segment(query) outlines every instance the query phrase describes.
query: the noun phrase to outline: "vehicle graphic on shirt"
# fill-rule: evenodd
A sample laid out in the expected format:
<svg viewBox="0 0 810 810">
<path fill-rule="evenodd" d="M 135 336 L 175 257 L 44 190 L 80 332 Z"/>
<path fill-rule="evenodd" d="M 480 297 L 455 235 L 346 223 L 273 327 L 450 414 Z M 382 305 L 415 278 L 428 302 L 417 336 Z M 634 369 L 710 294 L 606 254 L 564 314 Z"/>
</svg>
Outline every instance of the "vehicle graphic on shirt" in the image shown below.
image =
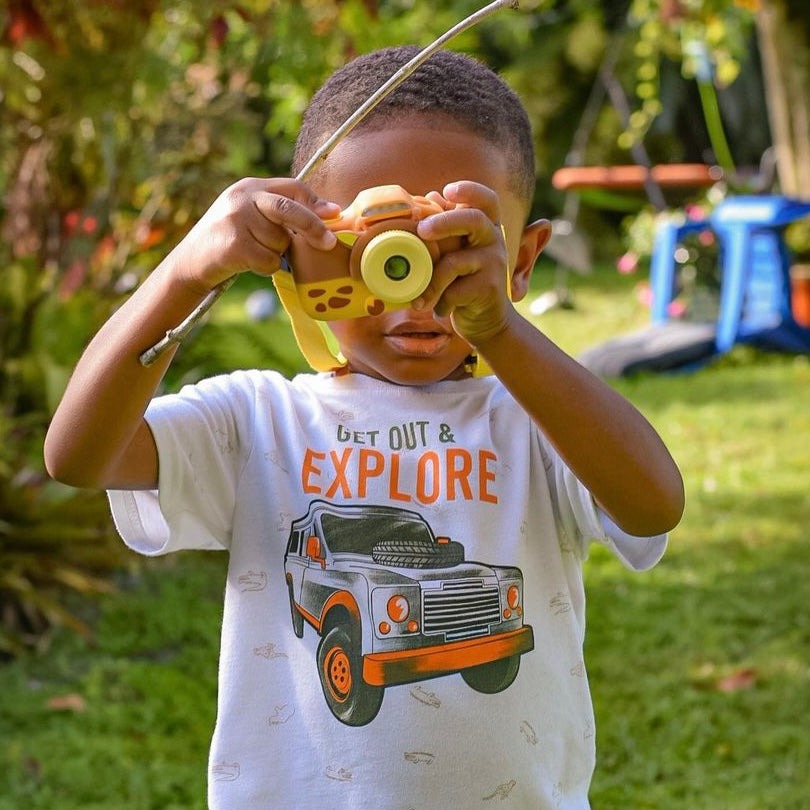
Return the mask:
<svg viewBox="0 0 810 810">
<path fill-rule="evenodd" d="M 427 521 L 416 512 L 389 506 L 336 505 L 318 499 L 310 504 L 307 514 L 293 521 L 284 561 L 294 634 L 301 639 L 307 623 L 318 632 L 317 669 L 327 704 L 336 718 L 347 725 L 360 726 L 371 722 L 381 708 L 385 687 L 458 673 L 473 690 L 492 694 L 506 689 L 517 677 L 521 655 L 534 648 L 533 629 L 523 623 L 523 578 L 520 569 L 465 560 L 463 544 L 435 535 Z"/>
</svg>

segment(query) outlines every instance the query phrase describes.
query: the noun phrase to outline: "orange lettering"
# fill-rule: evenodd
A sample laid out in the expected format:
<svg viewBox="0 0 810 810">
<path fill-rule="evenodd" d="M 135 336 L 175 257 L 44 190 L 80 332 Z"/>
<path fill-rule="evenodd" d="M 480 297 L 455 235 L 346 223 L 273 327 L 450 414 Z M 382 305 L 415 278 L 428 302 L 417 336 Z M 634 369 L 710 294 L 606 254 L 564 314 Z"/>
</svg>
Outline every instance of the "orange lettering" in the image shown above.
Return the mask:
<svg viewBox="0 0 810 810">
<path fill-rule="evenodd" d="M 472 469 L 472 459 L 468 450 L 461 448 L 447 448 L 446 461 L 447 468 L 446 473 L 447 499 L 451 501 L 456 499 L 456 485 L 458 484 L 466 500 L 472 500 L 473 496 L 469 480 Z"/>
<path fill-rule="evenodd" d="M 391 465 L 389 483 L 389 497 L 393 500 L 408 502 L 411 501 L 411 496 L 406 493 L 400 492 L 398 488 L 399 484 L 400 456 L 398 453 L 392 453 L 390 461 Z"/>
<path fill-rule="evenodd" d="M 380 451 L 363 448 L 359 452 L 358 469 L 358 497 L 367 497 L 367 483 L 368 479 L 382 475 L 385 465 L 385 459 L 383 455 Z"/>
<path fill-rule="evenodd" d="M 418 500 L 425 504 L 434 503 L 438 500 L 440 492 L 440 462 L 438 454 L 434 451 L 428 451 L 421 455 L 418 463 L 417 472 L 416 490 Z"/>
<path fill-rule="evenodd" d="M 317 485 L 309 483 L 310 476 L 320 476 L 322 470 L 313 462 L 317 460 L 325 460 L 326 454 L 312 450 L 307 448 L 302 466 L 302 470 L 301 474 L 303 491 L 306 493 L 316 494 L 320 494 L 321 488 Z"/>
<path fill-rule="evenodd" d="M 332 450 L 329 454 L 333 464 L 335 473 L 335 478 L 325 494 L 329 499 L 336 495 L 338 488 L 341 489 L 343 497 L 347 498 L 351 498 L 351 490 L 346 475 L 346 468 L 350 457 L 352 453 L 352 448 L 345 448 L 339 458 L 337 451 Z"/>
<path fill-rule="evenodd" d="M 479 452 L 479 497 L 481 501 L 495 504 L 499 503 L 497 495 L 489 491 L 487 484 L 496 481 L 496 476 L 495 469 L 489 469 L 489 463 L 497 463 L 497 457 L 495 453 L 491 451 L 481 449 Z"/>
<path fill-rule="evenodd" d="M 357 448 L 353 446 L 322 452 L 307 448 L 301 467 L 301 485 L 306 494 L 322 494 L 328 498 L 367 498 L 374 479 L 387 480 L 388 498 L 393 502 L 433 504 L 444 498 L 448 501 L 477 499 L 482 502 L 497 504 L 497 456 L 492 450 L 480 449 L 474 452 L 462 447 L 448 447 L 440 451 L 426 450 L 415 461 L 415 470 L 411 463 L 411 455 L 403 466 L 401 452 L 386 453 L 369 447 Z M 331 469 L 327 474 L 324 469 L 324 463 L 328 457 Z"/>
</svg>

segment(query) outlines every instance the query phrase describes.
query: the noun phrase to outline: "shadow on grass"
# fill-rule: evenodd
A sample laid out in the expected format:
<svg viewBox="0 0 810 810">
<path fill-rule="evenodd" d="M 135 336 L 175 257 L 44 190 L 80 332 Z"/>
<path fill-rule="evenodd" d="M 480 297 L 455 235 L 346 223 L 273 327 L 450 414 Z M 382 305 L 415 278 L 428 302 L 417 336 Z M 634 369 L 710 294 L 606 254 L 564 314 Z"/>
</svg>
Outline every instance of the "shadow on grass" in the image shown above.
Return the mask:
<svg viewBox="0 0 810 810">
<path fill-rule="evenodd" d="M 613 381 L 639 407 L 656 407 L 665 402 L 698 407 L 712 402 L 732 403 L 756 409 L 767 408 L 770 403 L 779 404 L 792 395 L 800 396 L 810 383 L 810 357 L 760 352 L 740 346 L 729 356 L 716 359 L 697 369 L 656 375 L 645 375 Z"/>
</svg>

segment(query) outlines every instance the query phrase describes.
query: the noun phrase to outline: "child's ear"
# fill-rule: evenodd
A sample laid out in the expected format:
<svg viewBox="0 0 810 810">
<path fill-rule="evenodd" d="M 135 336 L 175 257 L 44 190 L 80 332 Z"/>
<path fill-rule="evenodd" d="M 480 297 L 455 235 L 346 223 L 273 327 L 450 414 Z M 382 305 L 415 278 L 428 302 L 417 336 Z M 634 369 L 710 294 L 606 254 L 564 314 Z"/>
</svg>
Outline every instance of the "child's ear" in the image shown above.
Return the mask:
<svg viewBox="0 0 810 810">
<path fill-rule="evenodd" d="M 550 239 L 552 232 L 550 220 L 540 219 L 526 226 L 523 231 L 521 236 L 517 260 L 512 276 L 511 283 L 512 301 L 520 301 L 527 294 L 532 271 L 538 257 Z"/>
</svg>

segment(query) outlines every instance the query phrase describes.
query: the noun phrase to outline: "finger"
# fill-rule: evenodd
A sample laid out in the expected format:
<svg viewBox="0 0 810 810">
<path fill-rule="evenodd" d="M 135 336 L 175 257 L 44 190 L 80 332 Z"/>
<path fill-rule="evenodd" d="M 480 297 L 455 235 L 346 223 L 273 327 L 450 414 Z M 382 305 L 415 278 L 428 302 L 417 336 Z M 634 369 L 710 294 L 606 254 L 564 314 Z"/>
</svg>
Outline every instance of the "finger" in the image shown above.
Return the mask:
<svg viewBox="0 0 810 810">
<path fill-rule="evenodd" d="M 485 290 L 482 290 L 475 273 L 462 276 L 458 274 L 443 291 L 433 307 L 433 311 L 440 317 L 445 317 L 450 315 L 460 308 L 484 308 L 483 302 L 486 298 Z"/>
<path fill-rule="evenodd" d="M 443 193 L 447 200 L 457 206 L 476 208 L 484 212 L 487 217 L 494 223 L 498 224 L 500 220 L 499 199 L 497 194 L 490 188 L 482 184 L 471 181 L 458 181 L 445 186 Z"/>
<path fill-rule="evenodd" d="M 463 251 L 445 255 L 434 267 L 429 284 L 413 305 L 415 309 L 434 309 L 439 312 L 447 289 L 459 279 L 479 272 L 481 265 L 474 257 Z M 440 314 L 449 314 L 449 310 L 443 309 Z"/>
<path fill-rule="evenodd" d="M 271 233 L 267 227 L 255 227 L 248 226 L 247 230 L 250 240 L 246 240 L 246 263 L 251 270 L 259 275 L 271 275 L 281 267 L 281 256 L 287 250 L 290 240 L 290 233 L 279 226 L 274 226 Z M 263 224 L 266 226 L 266 219 Z"/>
<path fill-rule="evenodd" d="M 263 190 L 281 195 L 294 200 L 304 206 L 320 213 L 322 212 L 330 218 L 340 212 L 340 207 L 337 203 L 323 199 L 308 185 L 293 178 L 275 178 L 266 182 Z"/>
<path fill-rule="evenodd" d="M 431 199 L 436 195 L 436 201 L 442 200 L 443 213 L 431 215 L 418 224 L 418 233 L 422 238 L 435 240 L 447 236 L 459 236 L 472 235 L 458 231 L 467 227 L 471 231 L 477 227 L 482 227 L 484 219 L 496 225 L 500 224 L 499 202 L 497 194 L 491 189 L 482 184 L 471 181 L 459 181 L 445 186 L 443 192 L 445 196 L 432 192 L 427 196 Z M 472 214 L 462 215 L 462 211 L 478 210 L 483 217 L 480 223 Z"/>
<path fill-rule="evenodd" d="M 449 210 L 455 206 L 447 200 L 438 192 L 434 191 L 430 191 L 425 196 L 428 200 L 434 203 L 444 210 Z"/>
<path fill-rule="evenodd" d="M 451 211 L 435 214 L 419 222 L 417 226 L 417 234 L 423 239 L 429 241 L 438 241 L 458 237 L 462 238 L 464 246 L 486 246 L 497 242 L 500 237 L 500 230 L 486 215 L 483 211 L 473 208 L 456 208 Z"/>
<path fill-rule="evenodd" d="M 464 325 L 464 331 L 482 328 L 489 329 L 484 325 L 494 320 L 499 320 L 508 305 L 508 297 L 504 280 L 499 281 L 480 270 L 456 275 L 452 281 L 443 291 L 434 308 L 435 313 L 441 317 L 452 314 L 456 315 Z"/>
<path fill-rule="evenodd" d="M 493 236 L 488 245 L 470 246 L 444 254 L 435 265 L 428 286 L 414 305 L 417 309 L 433 308 L 443 299 L 447 290 L 466 278 L 475 278 L 474 284 L 482 291 L 497 292 L 505 290 L 504 278 L 507 259 L 504 245 L 498 236 Z M 490 223 L 490 228 L 497 233 L 498 229 Z M 465 282 L 464 289 L 469 286 Z"/>
<path fill-rule="evenodd" d="M 294 180 L 274 184 L 269 189 L 257 192 L 253 198 L 257 209 L 266 220 L 287 230 L 299 234 L 314 247 L 326 250 L 331 249 L 336 243 L 335 235 L 325 227 L 323 219 L 338 215 L 340 208 L 335 204 L 321 199 L 306 186 Z"/>
</svg>

